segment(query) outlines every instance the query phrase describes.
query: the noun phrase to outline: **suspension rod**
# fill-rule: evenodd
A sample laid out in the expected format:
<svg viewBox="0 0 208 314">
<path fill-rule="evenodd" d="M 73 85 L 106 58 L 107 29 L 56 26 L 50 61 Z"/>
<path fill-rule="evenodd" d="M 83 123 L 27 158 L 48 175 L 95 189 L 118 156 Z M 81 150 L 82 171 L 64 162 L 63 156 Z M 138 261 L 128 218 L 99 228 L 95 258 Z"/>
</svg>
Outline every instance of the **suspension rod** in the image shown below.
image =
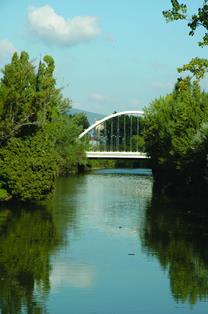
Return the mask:
<svg viewBox="0 0 208 314">
<path fill-rule="evenodd" d="M 119 129 L 119 117 L 118 115 L 117 124 L 117 151 L 119 151 L 119 132 L 120 134 Z"/>
<path fill-rule="evenodd" d="M 126 151 L 126 115 L 124 115 L 124 151 Z"/>
<path fill-rule="evenodd" d="M 138 150 L 138 146 L 139 142 L 138 144 L 139 136 L 139 118 L 137 115 L 137 142 L 136 140 L 137 145 L 136 149 L 138 153 L 139 148 Z"/>
<path fill-rule="evenodd" d="M 111 135 L 110 142 L 111 140 L 110 145 L 110 151 L 113 151 L 113 119 L 111 119 Z"/>
<path fill-rule="evenodd" d="M 132 151 L 132 114 L 130 117 L 130 151 Z"/>
</svg>

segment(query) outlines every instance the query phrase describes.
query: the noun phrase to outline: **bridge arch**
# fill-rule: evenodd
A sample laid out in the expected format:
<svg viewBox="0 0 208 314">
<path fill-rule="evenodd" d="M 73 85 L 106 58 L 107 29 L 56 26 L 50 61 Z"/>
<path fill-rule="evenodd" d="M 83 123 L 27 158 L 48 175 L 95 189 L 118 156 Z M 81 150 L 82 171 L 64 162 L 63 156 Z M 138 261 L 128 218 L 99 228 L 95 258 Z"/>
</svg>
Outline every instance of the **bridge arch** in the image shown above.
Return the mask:
<svg viewBox="0 0 208 314">
<path fill-rule="evenodd" d="M 88 128 L 82 132 L 79 136 L 79 140 L 80 139 L 86 135 L 89 132 L 106 121 L 109 120 L 110 120 L 116 117 L 124 115 L 134 115 L 143 116 L 144 112 L 144 111 L 131 110 L 129 111 L 124 111 L 112 114 L 102 119 L 97 121 Z"/>
</svg>

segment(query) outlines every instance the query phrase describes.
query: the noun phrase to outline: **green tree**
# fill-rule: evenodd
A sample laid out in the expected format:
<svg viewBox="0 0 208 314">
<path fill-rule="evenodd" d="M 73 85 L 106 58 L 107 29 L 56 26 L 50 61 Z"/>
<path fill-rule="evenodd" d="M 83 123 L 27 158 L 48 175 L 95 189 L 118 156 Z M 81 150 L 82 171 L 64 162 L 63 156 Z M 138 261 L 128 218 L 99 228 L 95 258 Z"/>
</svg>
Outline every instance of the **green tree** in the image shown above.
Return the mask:
<svg viewBox="0 0 208 314">
<path fill-rule="evenodd" d="M 78 137 L 82 130 L 83 126 L 81 121 L 67 115 L 62 115 L 60 119 L 56 119 L 54 122 L 47 125 L 47 133 L 50 134 L 50 137 L 53 142 L 55 146 L 56 151 L 59 156 L 59 174 L 66 175 L 73 171 L 77 171 L 78 165 L 86 165 L 87 161 L 85 151 L 87 150 L 88 142 L 78 140 Z"/>
<path fill-rule="evenodd" d="M 11 63 L 5 66 L 6 67 L 2 70 L 3 76 L 0 85 L 0 144 L 5 143 L 6 140 L 12 136 L 20 135 L 23 130 L 28 132 L 29 135 L 31 131 L 37 124 L 37 108 L 33 105 L 35 93 L 35 71 L 34 66 L 30 63 L 28 54 L 25 52 L 21 52 L 20 58 L 16 52 L 13 56 Z"/>
<path fill-rule="evenodd" d="M 144 125 L 144 134 L 146 150 L 151 157 L 156 186 L 174 191 L 177 189 L 182 191 L 198 187 L 202 187 L 204 183 L 204 175 L 206 171 L 206 157 L 205 150 L 201 151 L 196 154 L 196 150 L 194 145 L 195 139 L 203 123 L 207 122 L 208 116 L 208 96 L 205 92 L 201 92 L 197 81 L 191 82 L 190 78 L 184 79 L 179 79 L 173 92 L 169 95 L 154 101 L 149 108 L 145 110 Z"/>
<path fill-rule="evenodd" d="M 89 122 L 85 113 L 84 112 L 80 112 L 80 113 L 73 115 L 72 118 L 75 123 L 80 126 L 81 130 L 80 131 L 82 132 L 90 126 Z"/>
<path fill-rule="evenodd" d="M 69 117 L 68 113 L 71 107 L 71 103 L 68 99 L 64 99 L 61 93 L 61 89 L 57 88 L 54 76 L 55 65 L 52 57 L 46 56 L 40 61 L 37 72 L 34 65 L 29 61 L 29 56 L 26 52 L 22 52 L 19 56 L 16 52 L 12 58 L 11 63 L 6 65 L 2 71 L 3 76 L 0 82 L 0 200 L 7 200 L 13 197 L 22 200 L 40 200 L 45 198 L 53 191 L 55 179 L 60 173 L 67 173 L 78 164 L 86 162 L 83 143 L 77 141 L 78 136 L 83 127 L 84 116 L 77 120 Z"/>
<path fill-rule="evenodd" d="M 55 179 L 59 172 L 59 155 L 56 151 L 53 143 L 47 133 L 39 131 L 36 135 L 25 139 L 16 138 L 14 137 L 9 140 L 6 146 L 0 149 L 0 163 L 1 185 L 1 189 L 6 191 L 9 195 L 16 199 L 20 199 L 24 201 L 33 200 L 40 200 L 45 198 L 53 192 Z"/>
</svg>

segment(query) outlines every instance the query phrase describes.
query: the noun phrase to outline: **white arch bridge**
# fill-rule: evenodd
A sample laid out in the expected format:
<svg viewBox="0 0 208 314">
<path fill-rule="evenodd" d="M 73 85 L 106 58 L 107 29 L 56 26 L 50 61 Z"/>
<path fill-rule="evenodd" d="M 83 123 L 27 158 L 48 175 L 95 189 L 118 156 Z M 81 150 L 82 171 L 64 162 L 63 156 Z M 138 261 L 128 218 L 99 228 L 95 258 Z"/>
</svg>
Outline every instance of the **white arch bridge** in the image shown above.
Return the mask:
<svg viewBox="0 0 208 314">
<path fill-rule="evenodd" d="M 142 160 L 149 158 L 142 148 L 141 141 L 140 131 L 141 118 L 145 112 L 139 111 L 131 110 L 133 111 L 125 111 L 112 114 L 98 121 L 97 121 L 79 135 L 79 139 L 83 138 L 88 136 L 90 145 L 90 150 L 86 152 L 87 158 L 92 159 L 121 159 Z"/>
</svg>

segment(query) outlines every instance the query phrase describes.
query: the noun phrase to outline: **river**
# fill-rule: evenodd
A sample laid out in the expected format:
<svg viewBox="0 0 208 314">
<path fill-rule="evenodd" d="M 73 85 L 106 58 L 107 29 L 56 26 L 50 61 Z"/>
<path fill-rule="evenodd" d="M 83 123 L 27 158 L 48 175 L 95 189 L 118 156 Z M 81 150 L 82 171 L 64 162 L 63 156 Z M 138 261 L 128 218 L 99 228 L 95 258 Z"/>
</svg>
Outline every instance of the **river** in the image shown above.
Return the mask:
<svg viewBox="0 0 208 314">
<path fill-rule="evenodd" d="M 136 314 L 141 313 L 150 314 L 195 313 L 200 314 L 207 313 L 208 297 L 208 218 L 205 208 L 196 201 L 170 200 L 154 194 L 152 190 L 153 182 L 150 169 L 132 170 L 107 169 L 97 171 L 84 175 L 57 179 L 55 196 L 48 202 L 47 206 L 23 207 L 19 205 L 14 208 L 3 207 L 0 212 L 0 308 L 2 314 L 30 313 L 73 314 Z"/>
</svg>

